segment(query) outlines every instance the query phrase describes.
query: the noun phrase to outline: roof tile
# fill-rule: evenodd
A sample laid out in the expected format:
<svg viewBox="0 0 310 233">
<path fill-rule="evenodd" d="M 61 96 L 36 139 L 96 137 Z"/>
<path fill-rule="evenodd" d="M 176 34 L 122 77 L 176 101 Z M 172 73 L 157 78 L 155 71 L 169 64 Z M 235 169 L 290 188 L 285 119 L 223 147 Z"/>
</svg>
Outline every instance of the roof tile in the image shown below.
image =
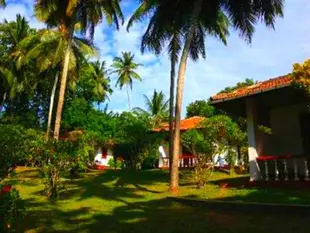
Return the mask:
<svg viewBox="0 0 310 233">
<path fill-rule="evenodd" d="M 195 116 L 190 118 L 182 120 L 181 119 L 180 126 L 180 130 L 187 130 L 191 129 L 198 128 L 200 123 L 206 118 L 203 117 Z M 161 126 L 161 127 L 153 129 L 153 131 L 157 132 L 162 131 L 169 131 L 169 125 L 170 124 L 166 123 Z"/>
<path fill-rule="evenodd" d="M 239 98 L 244 96 L 256 94 L 256 93 L 264 91 L 268 91 L 268 90 L 286 86 L 290 85 L 292 82 L 292 77 L 288 75 L 283 75 L 285 76 L 280 76 L 276 78 L 271 79 L 261 82 L 255 84 L 247 87 L 244 87 L 240 88 L 228 93 L 221 93 L 211 97 L 211 100 L 217 102 L 215 101 L 223 100 Z"/>
</svg>

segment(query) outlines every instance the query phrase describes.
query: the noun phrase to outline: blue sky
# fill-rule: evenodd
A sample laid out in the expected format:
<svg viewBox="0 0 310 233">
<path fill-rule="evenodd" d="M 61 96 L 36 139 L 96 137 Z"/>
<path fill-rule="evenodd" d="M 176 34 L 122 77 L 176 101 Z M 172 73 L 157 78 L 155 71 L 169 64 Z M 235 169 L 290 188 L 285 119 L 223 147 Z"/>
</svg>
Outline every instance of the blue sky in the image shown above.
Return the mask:
<svg viewBox="0 0 310 233">
<path fill-rule="evenodd" d="M 208 98 L 227 86 L 232 86 L 237 82 L 249 78 L 260 81 L 279 76 L 288 73 L 292 70 L 292 63 L 301 62 L 310 57 L 310 0 L 287 0 L 285 5 L 284 18 L 277 20 L 275 32 L 261 25 L 257 25 L 252 44 L 248 44 L 238 37 L 238 33 L 231 31 L 227 47 L 211 37 L 206 40 L 207 58 L 195 62 L 189 61 L 187 69 L 184 94 L 183 109 L 192 101 Z M 151 53 L 141 54 L 139 48 L 140 39 L 146 24 L 136 24 L 128 34 L 124 27 L 117 31 L 103 23 L 96 28 L 95 43 L 100 50 L 100 58 L 110 64 L 114 56 L 119 54 L 123 51 L 131 51 L 138 62 L 144 65 L 137 70 L 144 80 L 140 83 L 135 81 L 131 95 L 132 107 L 144 107 L 142 94 L 151 95 L 154 89 L 164 92 L 168 98 L 169 88 L 169 63 L 166 51 L 157 57 Z M 33 27 L 40 28 L 45 26 L 34 18 L 32 8 L 33 0 L 9 0 L 7 8 L 0 11 L 0 20 L 14 20 L 17 13 L 25 16 Z M 115 90 L 110 99 L 109 106 L 111 110 L 120 112 L 128 109 L 126 94 L 125 90 Z M 130 0 L 124 0 L 122 4 L 123 10 L 127 19 L 136 7 L 136 1 Z M 113 87 L 117 77 L 111 76 Z"/>
</svg>

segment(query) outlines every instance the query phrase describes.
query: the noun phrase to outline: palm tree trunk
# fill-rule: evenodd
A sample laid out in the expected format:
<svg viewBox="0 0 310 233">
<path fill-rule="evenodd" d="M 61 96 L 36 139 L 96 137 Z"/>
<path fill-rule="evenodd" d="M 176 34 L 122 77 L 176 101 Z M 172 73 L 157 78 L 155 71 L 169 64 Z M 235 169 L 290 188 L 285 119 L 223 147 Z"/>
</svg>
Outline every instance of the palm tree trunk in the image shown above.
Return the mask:
<svg viewBox="0 0 310 233">
<path fill-rule="evenodd" d="M 64 58 L 63 68 L 62 72 L 61 79 L 59 94 L 57 109 L 55 123 L 54 133 L 54 137 L 57 141 L 59 139 L 60 127 L 62 115 L 63 106 L 64 102 L 66 88 L 67 82 L 68 73 L 70 58 L 70 53 L 72 44 L 74 28 L 74 24 L 69 29 L 68 42 L 65 53 Z"/>
<path fill-rule="evenodd" d="M 171 55 L 171 61 L 170 80 L 170 93 L 169 112 L 169 170 L 171 176 L 172 158 L 173 152 L 174 126 L 174 98 L 175 80 L 175 68 L 176 62 L 175 57 L 175 53 Z"/>
<path fill-rule="evenodd" d="M 185 39 L 185 43 L 183 49 L 179 67 L 177 85 L 176 101 L 175 114 L 175 128 L 173 144 L 173 149 L 172 162 L 170 180 L 170 192 L 175 193 L 179 192 L 179 171 L 178 166 L 179 162 L 180 144 L 180 128 L 181 112 L 183 96 L 184 83 L 187 61 L 196 26 L 193 22 L 187 33 Z M 192 16 L 195 19 L 199 14 L 201 10 L 200 7 L 203 0 L 197 0 L 195 3 Z"/>
<path fill-rule="evenodd" d="M 48 117 L 47 130 L 47 134 L 46 132 L 48 139 L 50 135 L 51 123 L 53 114 L 53 110 L 55 97 L 56 90 L 59 77 L 59 72 L 57 71 L 54 82 L 51 94 L 50 101 L 49 112 Z"/>
<path fill-rule="evenodd" d="M 1 104 L 0 107 L 0 112 L 1 114 L 6 100 L 6 95 L 7 97 L 6 91 L 3 95 L 3 99 Z"/>
<path fill-rule="evenodd" d="M 129 111 L 131 111 L 131 104 L 129 90 L 129 86 L 127 86 L 127 95 L 128 101 Z"/>
</svg>

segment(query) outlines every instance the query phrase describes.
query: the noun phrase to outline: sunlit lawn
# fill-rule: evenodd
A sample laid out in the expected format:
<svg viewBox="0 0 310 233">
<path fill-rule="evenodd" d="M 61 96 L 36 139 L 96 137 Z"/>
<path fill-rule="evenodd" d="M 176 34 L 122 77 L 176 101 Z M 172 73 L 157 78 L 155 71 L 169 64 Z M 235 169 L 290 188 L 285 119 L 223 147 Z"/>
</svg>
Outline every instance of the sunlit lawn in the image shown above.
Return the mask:
<svg viewBox="0 0 310 233">
<path fill-rule="evenodd" d="M 23 226 L 24 232 L 108 232 L 112 233 L 119 232 L 133 232 L 137 233 L 148 232 L 218 232 L 279 232 L 284 233 L 295 232 L 309 232 L 310 216 L 300 217 L 280 214 L 271 216 L 269 213 L 253 214 L 238 213 L 233 210 L 228 212 L 210 210 L 206 207 L 192 207 L 174 203 L 166 199 L 169 194 L 167 184 L 168 177 L 166 171 L 116 171 L 92 172 L 85 174 L 82 178 L 74 180 L 67 180 L 66 190 L 59 201 L 54 203 L 47 200 L 42 193 L 43 189 L 42 180 L 38 178 L 36 170 L 18 171 L 16 177 L 10 180 L 20 192 L 26 204 L 26 210 Z M 291 191 L 267 190 L 225 189 L 219 188 L 217 184 L 209 184 L 205 188 L 198 190 L 193 186 L 188 184 L 188 180 L 183 177 L 180 196 L 214 199 L 230 199 L 248 201 L 261 201 L 272 202 L 276 200 L 283 202 L 310 203 L 310 191 Z M 240 179 L 226 174 L 214 173 L 213 181 L 230 178 Z"/>
</svg>

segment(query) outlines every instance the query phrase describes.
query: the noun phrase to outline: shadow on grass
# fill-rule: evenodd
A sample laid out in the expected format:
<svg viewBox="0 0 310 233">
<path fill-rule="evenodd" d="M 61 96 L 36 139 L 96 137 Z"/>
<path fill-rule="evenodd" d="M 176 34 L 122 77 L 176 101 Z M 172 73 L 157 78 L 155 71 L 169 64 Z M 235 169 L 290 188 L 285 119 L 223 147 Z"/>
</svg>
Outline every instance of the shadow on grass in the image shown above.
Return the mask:
<svg viewBox="0 0 310 233">
<path fill-rule="evenodd" d="M 256 214 L 248 215 L 231 211 L 213 211 L 206 208 L 186 206 L 172 202 L 166 199 L 159 199 L 146 202 L 139 202 L 115 208 L 110 214 L 93 212 L 91 208 L 82 207 L 68 212 L 64 212 L 57 209 L 52 209 L 48 211 L 38 211 L 30 212 L 25 219 L 24 232 L 57 232 L 89 232 L 93 233 L 100 232 L 114 233 L 119 232 L 129 233 L 160 232 L 178 232 L 182 233 L 195 232 L 214 233 L 225 232 L 242 233 L 251 232 L 255 233 L 262 232 L 279 232 L 283 233 L 296 232 L 308 232 L 309 216 L 300 217 L 288 216 L 281 216 L 265 214 L 260 215 Z"/>
<path fill-rule="evenodd" d="M 116 201 L 125 202 L 120 198 L 141 198 L 144 196 L 140 193 L 146 192 L 153 193 L 161 193 L 156 190 L 151 190 L 143 186 L 148 185 L 159 183 L 167 182 L 167 173 L 163 172 L 153 171 L 138 171 L 116 170 L 108 170 L 101 173 L 91 176 L 86 179 L 73 180 L 68 182 L 68 185 L 72 184 L 74 187 L 70 189 L 70 187 L 64 194 L 65 198 L 79 197 L 79 200 L 82 200 L 93 197 L 97 197 L 101 198 L 105 200 L 112 200 Z"/>
</svg>

